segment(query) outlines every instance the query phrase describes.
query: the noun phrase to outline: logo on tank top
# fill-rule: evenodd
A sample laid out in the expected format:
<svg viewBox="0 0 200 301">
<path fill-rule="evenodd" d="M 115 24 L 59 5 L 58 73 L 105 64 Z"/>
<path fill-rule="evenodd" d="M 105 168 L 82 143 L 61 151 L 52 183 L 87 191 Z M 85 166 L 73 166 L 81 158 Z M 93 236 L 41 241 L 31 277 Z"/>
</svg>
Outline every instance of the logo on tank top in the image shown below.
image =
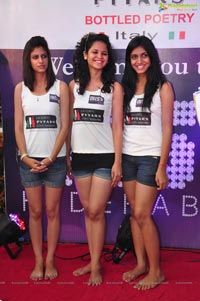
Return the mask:
<svg viewBox="0 0 200 301">
<path fill-rule="evenodd" d="M 56 117 L 57 116 L 49 115 L 28 115 L 30 116 L 26 116 L 25 121 L 26 119 L 26 129 L 40 129 L 53 128 L 57 128 Z"/>
<path fill-rule="evenodd" d="M 94 104 L 98 104 L 103 105 L 104 103 L 104 98 L 102 96 L 98 95 L 90 95 L 89 98 L 89 103 Z"/>
<path fill-rule="evenodd" d="M 78 108 L 74 109 L 73 121 L 76 122 L 80 121 L 85 122 L 95 122 L 102 123 L 104 119 L 104 110 L 99 110 L 83 108 Z"/>
<path fill-rule="evenodd" d="M 146 126 L 150 126 L 151 124 L 151 113 L 149 112 L 128 112 L 130 113 L 126 113 L 125 118 L 125 125 L 131 125 Z"/>
<path fill-rule="evenodd" d="M 137 98 L 136 101 L 136 107 L 142 107 L 143 103 L 143 98 Z"/>
<path fill-rule="evenodd" d="M 54 94 L 50 94 L 49 97 L 49 101 L 51 102 L 58 103 L 59 105 L 60 101 L 60 97 Z"/>
</svg>

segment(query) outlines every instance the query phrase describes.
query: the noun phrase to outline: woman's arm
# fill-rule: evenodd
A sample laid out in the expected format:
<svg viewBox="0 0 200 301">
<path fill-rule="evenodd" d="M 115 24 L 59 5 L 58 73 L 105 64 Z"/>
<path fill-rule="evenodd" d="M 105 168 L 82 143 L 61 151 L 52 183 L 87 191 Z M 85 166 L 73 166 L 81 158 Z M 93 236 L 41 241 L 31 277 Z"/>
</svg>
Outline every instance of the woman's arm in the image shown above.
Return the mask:
<svg viewBox="0 0 200 301">
<path fill-rule="evenodd" d="M 161 88 L 160 92 L 162 111 L 162 138 L 161 153 L 160 160 L 156 176 L 156 181 L 159 187 L 158 188 L 159 190 L 164 188 L 168 185 L 168 181 L 166 173 L 166 168 L 169 154 L 170 150 L 172 137 L 173 127 L 173 118 L 174 98 L 174 94 L 173 89 L 170 83 L 166 81 Z"/>
<path fill-rule="evenodd" d="M 116 186 L 120 180 L 122 175 L 121 163 L 122 159 L 121 157 L 122 155 L 122 138 L 123 118 L 123 89 L 120 83 L 116 82 L 114 84 L 113 94 L 112 109 L 112 125 L 113 139 L 115 155 L 115 160 L 112 169 L 112 186 Z"/>
<path fill-rule="evenodd" d="M 64 143 L 65 143 L 68 132 L 69 126 L 69 90 L 68 86 L 65 82 L 61 81 L 60 82 L 60 130 L 58 134 L 54 145 L 52 151 L 50 155 L 50 159 L 51 158 L 53 162 L 56 158 Z"/>
<path fill-rule="evenodd" d="M 68 176 L 72 177 L 71 176 L 71 163 L 70 159 L 71 145 L 71 135 L 73 119 L 73 109 L 74 99 L 74 95 L 73 90 L 74 92 L 74 87 L 75 83 L 73 79 L 69 84 L 69 128 L 67 137 L 66 141 L 67 151 L 67 164 Z"/>
<path fill-rule="evenodd" d="M 15 136 L 17 146 L 21 155 L 25 155 L 27 152 L 25 140 L 24 131 L 24 115 L 23 111 L 21 98 L 22 88 L 22 84 L 21 82 L 17 84 L 14 91 L 14 118 Z"/>
<path fill-rule="evenodd" d="M 37 160 L 30 158 L 29 157 L 27 152 L 25 139 L 24 130 L 24 112 L 23 112 L 21 96 L 22 90 L 22 84 L 21 82 L 16 85 L 14 92 L 14 118 L 15 138 L 16 142 L 19 152 L 21 156 L 21 160 L 26 164 L 32 169 L 38 170 L 41 172 L 45 171 L 47 169 L 45 165 L 41 166 L 40 162 Z"/>
</svg>

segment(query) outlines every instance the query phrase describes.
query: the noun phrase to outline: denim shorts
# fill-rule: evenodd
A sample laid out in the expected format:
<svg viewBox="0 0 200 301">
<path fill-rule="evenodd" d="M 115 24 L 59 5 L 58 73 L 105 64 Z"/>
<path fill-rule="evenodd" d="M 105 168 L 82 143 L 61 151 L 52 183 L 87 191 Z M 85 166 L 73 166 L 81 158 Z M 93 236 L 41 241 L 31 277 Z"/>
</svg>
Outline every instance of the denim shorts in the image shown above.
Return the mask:
<svg viewBox="0 0 200 301">
<path fill-rule="evenodd" d="M 95 175 L 97 177 L 109 180 L 111 180 L 111 169 L 109 168 L 96 168 L 98 169 L 90 170 L 72 170 L 72 175 L 76 178 L 82 178 L 91 176 Z"/>
<path fill-rule="evenodd" d="M 125 154 L 123 154 L 122 157 L 122 175 L 123 173 L 122 181 L 128 181 L 135 180 L 140 183 L 146 185 L 150 186 L 157 187 L 156 180 L 155 182 L 155 177 L 158 166 L 160 160 L 160 156 L 133 156 Z"/>
<path fill-rule="evenodd" d="M 22 161 L 20 159 L 18 160 L 19 164 L 19 169 L 21 178 L 21 182 L 24 187 L 35 187 L 43 184 L 47 186 L 55 188 L 62 187 L 65 185 L 66 173 L 67 173 L 66 168 L 66 157 L 57 157 L 55 161 L 50 165 L 48 166 L 48 170 L 44 172 L 40 173 L 33 173 L 31 172 L 29 167 Z M 42 158 L 35 158 L 38 160 L 42 160 Z"/>
</svg>

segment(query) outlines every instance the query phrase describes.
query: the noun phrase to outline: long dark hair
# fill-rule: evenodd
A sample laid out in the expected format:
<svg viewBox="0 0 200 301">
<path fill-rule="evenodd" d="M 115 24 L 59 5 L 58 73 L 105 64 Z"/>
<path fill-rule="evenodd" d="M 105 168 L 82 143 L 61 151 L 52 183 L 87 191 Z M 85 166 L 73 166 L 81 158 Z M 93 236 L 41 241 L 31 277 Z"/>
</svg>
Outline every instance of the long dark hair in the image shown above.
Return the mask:
<svg viewBox="0 0 200 301">
<path fill-rule="evenodd" d="M 56 78 L 53 69 L 51 60 L 50 51 L 47 42 L 44 37 L 38 36 L 34 36 L 28 41 L 27 42 L 24 48 L 23 55 L 23 77 L 25 85 L 32 91 L 34 90 L 34 87 L 35 75 L 31 65 L 30 59 L 30 55 L 34 48 L 39 47 L 43 47 L 47 54 L 48 60 L 48 67 L 46 72 L 47 76 L 47 83 L 46 90 L 47 92 L 54 83 Z"/>
<path fill-rule="evenodd" d="M 130 41 L 128 45 L 126 50 L 125 63 L 125 67 L 124 74 L 122 78 L 122 84 L 124 88 L 124 108 L 125 112 L 129 110 L 130 102 L 135 93 L 137 80 L 137 73 L 133 69 L 131 65 L 131 52 L 136 48 L 140 46 L 143 47 L 148 54 L 150 58 L 151 64 L 146 74 L 147 80 L 145 87 L 144 95 L 143 108 L 150 108 L 153 96 L 158 88 L 158 87 L 163 85 L 167 80 L 161 69 L 160 59 L 157 51 L 152 41 L 148 38 L 144 36 L 137 36 Z"/>
<path fill-rule="evenodd" d="M 74 73 L 74 80 L 79 83 L 79 88 L 78 93 L 82 95 L 84 94 L 87 85 L 90 80 L 90 74 L 87 60 L 84 59 L 84 50 L 86 54 L 92 46 L 94 42 L 99 41 L 100 41 L 106 44 L 108 53 L 108 62 L 106 66 L 104 68 L 102 72 L 102 77 L 101 79 L 103 83 L 103 87 L 101 88 L 102 92 L 105 92 L 110 93 L 111 91 L 111 87 L 114 82 L 115 70 L 116 70 L 114 56 L 110 41 L 108 36 L 104 34 L 89 33 L 89 34 L 83 36 L 80 42 L 77 43 L 76 48 L 73 59 Z"/>
</svg>

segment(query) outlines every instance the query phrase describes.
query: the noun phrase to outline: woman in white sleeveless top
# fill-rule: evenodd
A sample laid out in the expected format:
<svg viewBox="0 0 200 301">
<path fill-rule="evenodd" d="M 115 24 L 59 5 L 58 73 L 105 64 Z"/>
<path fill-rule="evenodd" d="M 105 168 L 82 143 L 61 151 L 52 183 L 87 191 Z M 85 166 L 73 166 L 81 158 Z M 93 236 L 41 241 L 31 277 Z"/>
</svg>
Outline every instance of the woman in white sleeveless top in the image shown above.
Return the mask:
<svg viewBox="0 0 200 301">
<path fill-rule="evenodd" d="M 60 219 L 59 215 L 61 195 L 65 184 L 66 172 L 66 147 L 65 143 L 68 130 L 68 124 L 69 120 L 68 115 L 69 111 L 68 86 L 63 82 L 56 79 L 53 71 L 49 49 L 46 41 L 43 37 L 35 36 L 26 43 L 23 54 L 23 81 L 16 85 L 14 97 L 15 105 L 15 131 L 16 141 L 19 152 L 19 166 L 22 185 L 24 186 L 29 206 L 29 228 L 35 259 L 35 265 L 30 277 L 32 280 L 53 279 L 57 277 L 58 272 L 54 264 L 54 255 L 59 235 L 60 225 Z M 45 188 L 45 204 L 47 219 L 47 255 L 44 263 L 42 249 L 43 249 L 42 209 L 43 185 Z"/>
<path fill-rule="evenodd" d="M 131 208 L 131 226 L 137 261 L 137 267 L 123 274 L 123 280 L 130 282 L 134 281 L 139 277 L 146 273 L 144 278 L 135 285 L 136 289 L 144 290 L 152 288 L 164 281 L 165 277 L 160 267 L 159 242 L 157 230 L 151 215 L 153 206 L 157 196 L 158 191 L 167 187 L 168 181 L 166 171 L 168 156 L 170 149 L 173 124 L 172 120 L 173 116 L 173 109 L 174 93 L 171 85 L 166 79 L 162 72 L 159 59 L 158 54 L 151 40 L 144 36 L 137 36 L 130 41 L 127 47 L 126 52 L 125 70 L 122 80 L 125 95 L 124 100 L 125 116 L 123 140 L 123 154 L 122 158 L 123 186 Z"/>
<path fill-rule="evenodd" d="M 89 264 L 74 271 L 74 276 L 79 276 L 90 273 L 88 285 L 100 285 L 102 281 L 101 254 L 103 247 L 106 229 L 105 220 L 105 209 L 113 187 L 115 187 L 121 178 L 122 127 L 123 113 L 123 90 L 120 84 L 114 80 L 115 66 L 111 46 L 107 35 L 91 33 L 84 36 L 77 45 L 74 58 L 74 79 L 70 84 L 70 109 L 72 125 L 71 141 L 72 161 L 72 172 L 81 203 L 84 209 L 86 230 L 91 259 Z M 70 144 L 68 141 L 68 146 L 70 149 Z"/>
</svg>

